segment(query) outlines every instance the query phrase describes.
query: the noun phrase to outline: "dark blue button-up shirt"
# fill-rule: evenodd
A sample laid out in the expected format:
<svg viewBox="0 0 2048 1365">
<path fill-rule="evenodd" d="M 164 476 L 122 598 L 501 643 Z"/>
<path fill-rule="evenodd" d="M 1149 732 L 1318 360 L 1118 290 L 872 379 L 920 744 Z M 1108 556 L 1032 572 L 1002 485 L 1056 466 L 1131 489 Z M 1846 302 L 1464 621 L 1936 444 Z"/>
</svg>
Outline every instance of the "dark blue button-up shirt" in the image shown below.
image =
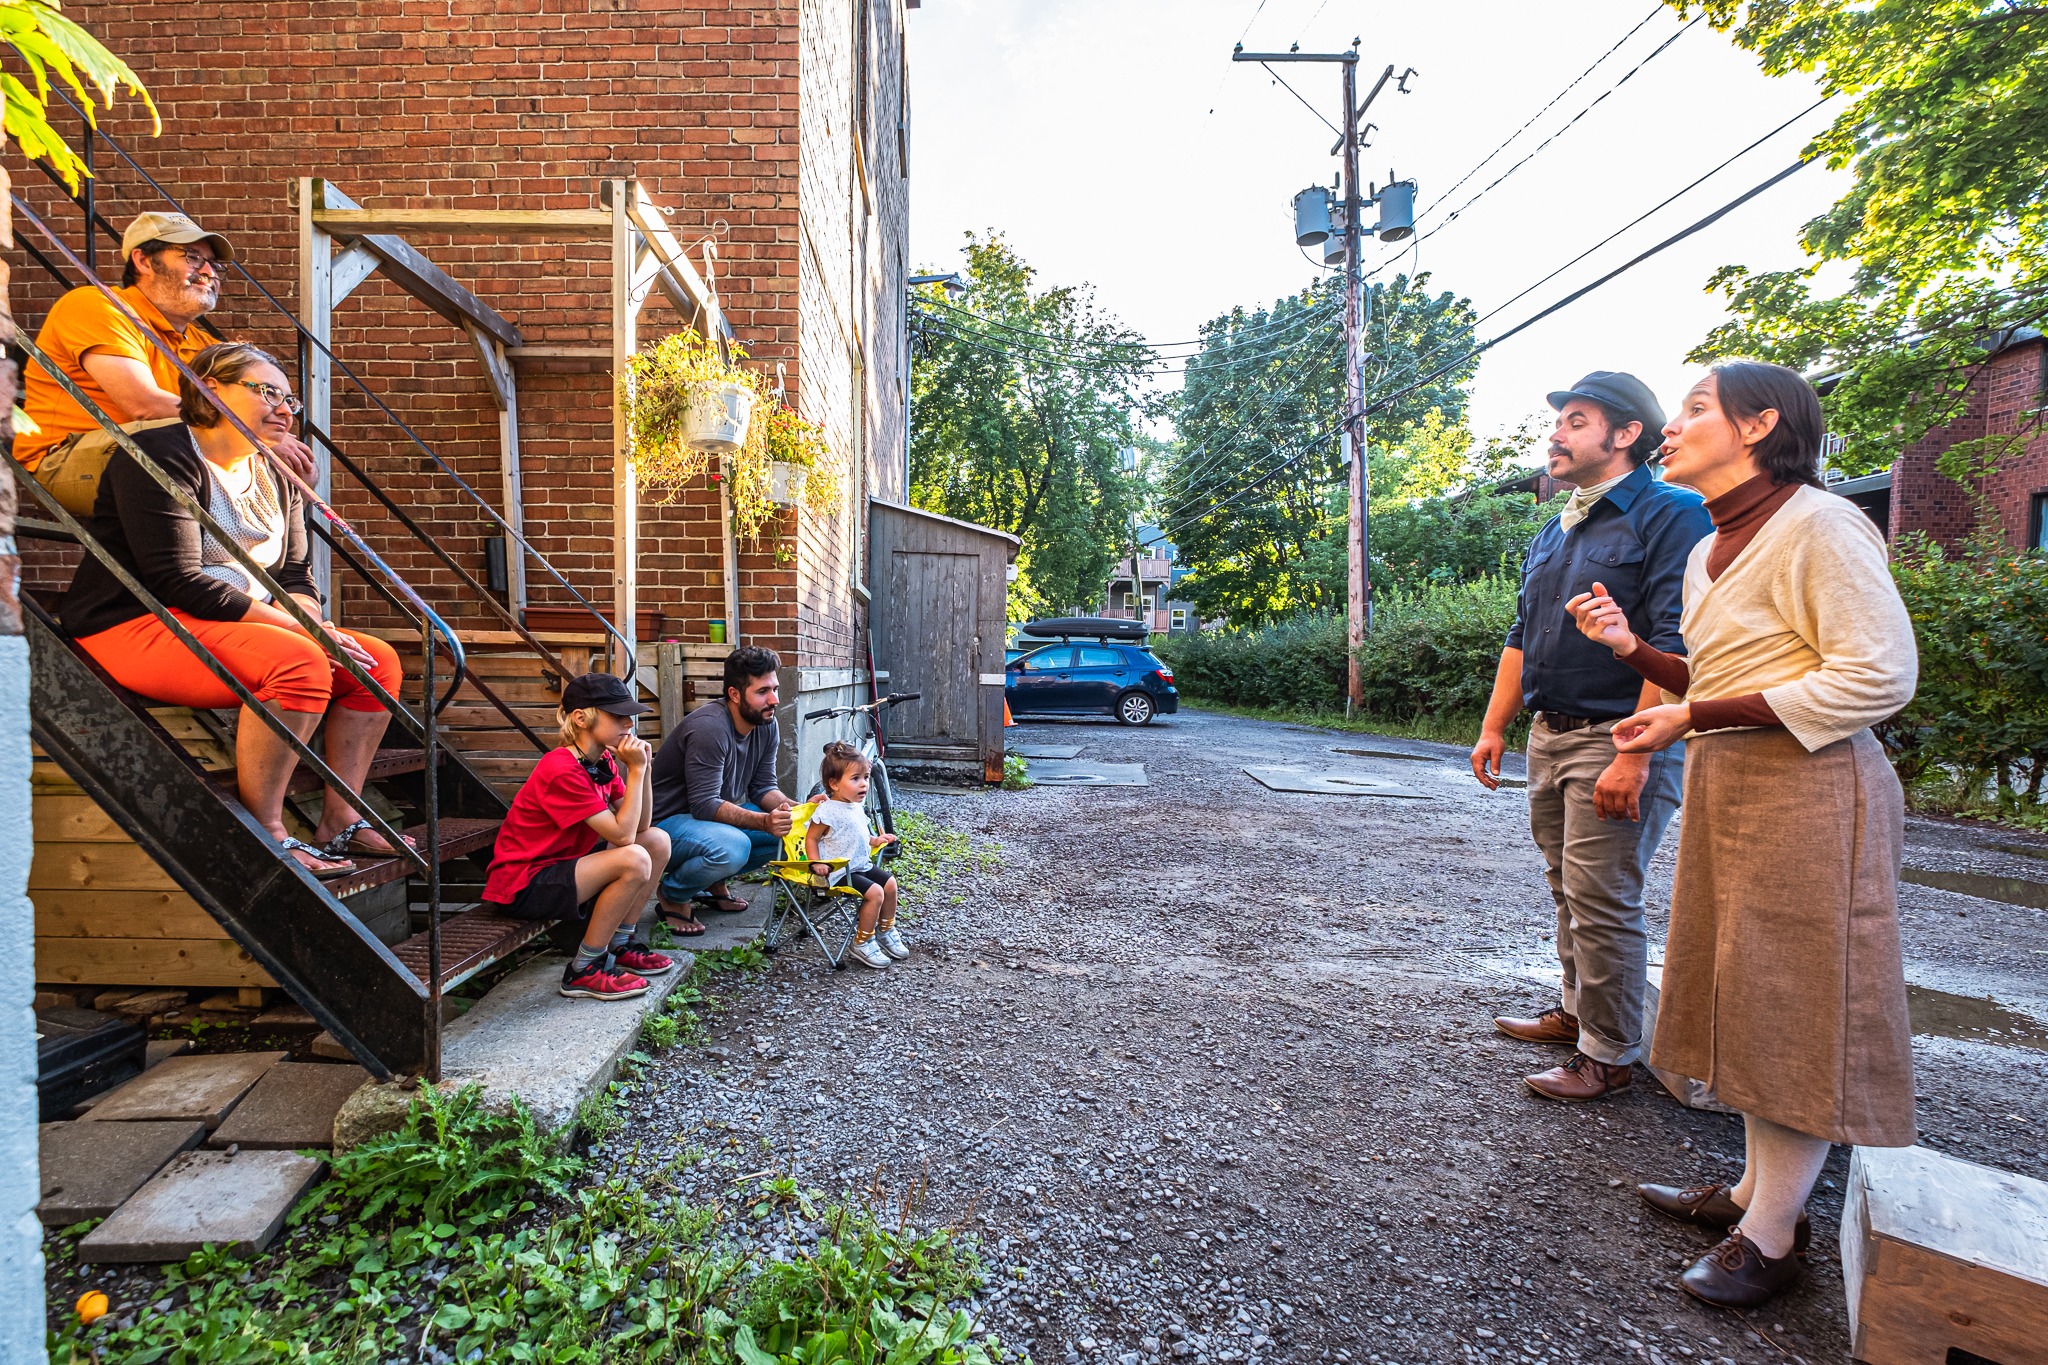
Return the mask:
<svg viewBox="0 0 2048 1365">
<path fill-rule="evenodd" d="M 1631 628 L 1642 640 L 1669 654 L 1685 653 L 1680 627 L 1683 577 L 1689 553 L 1713 528 L 1702 498 L 1693 491 L 1656 480 L 1644 464 L 1607 492 L 1571 532 L 1555 517 L 1535 536 L 1525 558 L 1516 618 L 1505 645 L 1523 651 L 1522 689 L 1528 709 L 1615 720 L 1635 712 L 1644 680 L 1606 648 L 1584 637 L 1565 608 L 1567 600 L 1601 582 L 1625 613 Z"/>
</svg>

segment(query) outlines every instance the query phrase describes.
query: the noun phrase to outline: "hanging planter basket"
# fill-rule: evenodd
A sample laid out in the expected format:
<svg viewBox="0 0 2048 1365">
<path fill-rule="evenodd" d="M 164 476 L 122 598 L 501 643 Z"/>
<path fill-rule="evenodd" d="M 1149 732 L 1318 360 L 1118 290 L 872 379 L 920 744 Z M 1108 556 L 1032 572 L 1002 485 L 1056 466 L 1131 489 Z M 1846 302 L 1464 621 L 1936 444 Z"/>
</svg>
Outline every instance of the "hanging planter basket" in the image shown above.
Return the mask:
<svg viewBox="0 0 2048 1365">
<path fill-rule="evenodd" d="M 727 381 L 699 385 L 693 392 L 691 405 L 683 429 L 683 442 L 692 449 L 709 454 L 731 454 L 745 446 L 755 404 L 755 390 L 747 384 Z"/>
<path fill-rule="evenodd" d="M 779 506 L 796 506 L 802 501 L 809 470 L 805 465 L 784 461 L 772 461 L 769 466 L 769 500 Z"/>
</svg>

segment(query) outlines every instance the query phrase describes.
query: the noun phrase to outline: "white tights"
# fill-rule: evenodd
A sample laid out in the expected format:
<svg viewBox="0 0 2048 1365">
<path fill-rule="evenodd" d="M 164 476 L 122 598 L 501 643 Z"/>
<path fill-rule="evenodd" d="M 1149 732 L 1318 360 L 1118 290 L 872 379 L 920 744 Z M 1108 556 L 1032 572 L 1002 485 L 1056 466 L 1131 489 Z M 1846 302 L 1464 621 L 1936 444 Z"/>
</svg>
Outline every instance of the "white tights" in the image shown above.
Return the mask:
<svg viewBox="0 0 2048 1365">
<path fill-rule="evenodd" d="M 1788 1254 L 1793 1248 L 1795 1227 L 1832 1147 L 1830 1142 L 1756 1116 L 1745 1114 L 1746 1142 L 1745 1172 L 1730 1194 L 1732 1201 L 1746 1210 L 1740 1225 L 1743 1235 L 1765 1255 L 1775 1259 Z"/>
</svg>

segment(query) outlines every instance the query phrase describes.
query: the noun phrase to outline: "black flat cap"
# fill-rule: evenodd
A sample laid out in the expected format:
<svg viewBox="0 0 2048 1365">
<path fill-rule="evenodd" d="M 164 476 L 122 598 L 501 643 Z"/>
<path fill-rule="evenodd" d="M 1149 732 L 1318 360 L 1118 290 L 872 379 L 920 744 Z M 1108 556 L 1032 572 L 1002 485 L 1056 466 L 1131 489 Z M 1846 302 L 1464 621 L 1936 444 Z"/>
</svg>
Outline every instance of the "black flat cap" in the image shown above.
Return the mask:
<svg viewBox="0 0 2048 1365">
<path fill-rule="evenodd" d="M 651 712 L 653 708 L 638 701 L 623 680 L 602 671 L 592 671 L 569 679 L 562 688 L 560 707 L 564 712 L 593 708 L 623 717 L 631 717 Z"/>
<path fill-rule="evenodd" d="M 1570 389 L 1552 392 L 1547 395 L 1551 407 L 1560 410 L 1573 399 L 1591 399 L 1624 414 L 1623 425 L 1629 419 L 1643 422 L 1645 435 L 1661 432 L 1667 420 L 1664 411 L 1647 385 L 1636 377 L 1625 372 L 1596 371 L 1587 375 Z"/>
</svg>

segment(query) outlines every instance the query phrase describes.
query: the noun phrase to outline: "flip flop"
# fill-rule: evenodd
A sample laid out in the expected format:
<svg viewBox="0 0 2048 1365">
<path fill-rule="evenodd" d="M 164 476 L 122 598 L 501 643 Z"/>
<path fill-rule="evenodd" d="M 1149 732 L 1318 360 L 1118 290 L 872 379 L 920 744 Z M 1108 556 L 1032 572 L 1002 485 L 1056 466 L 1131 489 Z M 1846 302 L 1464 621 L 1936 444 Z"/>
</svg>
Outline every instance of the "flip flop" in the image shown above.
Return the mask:
<svg viewBox="0 0 2048 1365">
<path fill-rule="evenodd" d="M 674 934 L 681 937 L 689 937 L 703 934 L 706 930 L 704 923 L 689 915 L 677 915 L 658 907 L 657 912 L 658 920 Z"/>
<path fill-rule="evenodd" d="M 367 820 L 359 819 L 340 831 L 324 845 L 323 856 L 330 858 L 343 858 L 358 854 L 381 858 L 397 856 L 393 850 L 376 848 L 365 844 L 360 837 L 362 833 L 373 828 Z M 419 841 L 408 835 L 400 835 L 409 849 L 417 851 Z"/>
<path fill-rule="evenodd" d="M 693 897 L 694 904 L 717 913 L 738 913 L 750 909 L 750 901 L 732 896 L 719 897 L 706 892 Z"/>
<path fill-rule="evenodd" d="M 287 854 L 304 853 L 320 861 L 333 862 L 338 861 L 338 865 L 326 868 L 316 868 L 300 863 L 310 874 L 321 880 L 349 875 L 357 871 L 357 865 L 352 861 L 345 859 L 337 860 L 323 849 L 294 837 L 289 836 L 280 841 L 280 848 Z"/>
</svg>

